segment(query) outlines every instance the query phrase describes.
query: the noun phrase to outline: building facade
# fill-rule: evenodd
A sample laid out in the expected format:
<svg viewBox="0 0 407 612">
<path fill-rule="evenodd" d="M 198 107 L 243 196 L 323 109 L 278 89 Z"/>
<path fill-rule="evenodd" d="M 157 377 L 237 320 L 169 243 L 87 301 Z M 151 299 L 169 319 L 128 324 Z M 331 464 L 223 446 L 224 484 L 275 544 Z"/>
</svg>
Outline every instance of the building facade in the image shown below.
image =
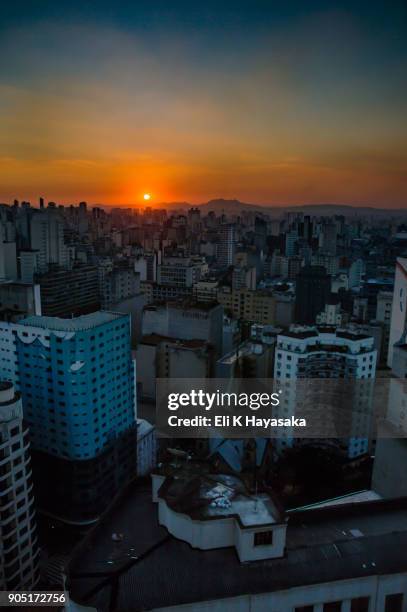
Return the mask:
<svg viewBox="0 0 407 612">
<path fill-rule="evenodd" d="M 316 379 L 345 379 L 374 380 L 377 360 L 377 351 L 374 347 L 374 338 L 360 333 L 331 328 L 322 328 L 293 326 L 290 331 L 278 335 L 274 371 L 274 378 L 278 381 L 289 383 L 298 379 L 309 379 L 311 382 Z M 347 410 L 351 412 L 352 422 L 351 429 L 352 435 L 346 440 L 342 440 L 339 446 L 345 451 L 348 458 L 352 459 L 367 454 L 369 447 L 369 441 L 365 434 L 369 430 L 370 416 L 369 409 L 372 390 L 371 385 L 367 385 L 362 398 L 357 392 L 355 400 L 349 391 Z M 296 385 L 291 385 L 290 389 L 279 408 L 279 416 L 284 416 L 284 412 L 295 414 L 296 406 L 301 404 L 301 396 L 297 395 Z M 296 442 L 289 434 L 275 440 L 277 452 L 281 452 Z M 364 391 L 360 386 L 356 392 Z M 352 410 L 354 400 L 357 407 Z"/>
<path fill-rule="evenodd" d="M 16 392 L 11 382 L 0 382 L 0 389 L 0 577 L 0 590 L 32 589 L 39 581 L 39 550 L 37 538 L 31 465 L 29 435 L 27 427 L 23 421 L 23 412 L 20 394 Z"/>
<path fill-rule="evenodd" d="M 29 317 L 14 325 L 10 325 L 2 346 L 10 351 L 1 363 L 15 369 L 14 373 L 6 371 L 1 375 L 15 381 L 22 395 L 25 418 L 29 425 L 38 502 L 39 507 L 69 522 L 88 522 L 96 519 L 123 485 L 135 475 L 136 431 L 134 409 L 134 373 L 130 347 L 129 316 L 114 313 L 99 312 L 69 320 L 50 317 Z M 53 482 L 53 495 L 49 490 L 49 482 Z M 49 478 L 42 478 L 45 471 Z M 15 360 L 9 358 L 14 352 Z"/>
</svg>

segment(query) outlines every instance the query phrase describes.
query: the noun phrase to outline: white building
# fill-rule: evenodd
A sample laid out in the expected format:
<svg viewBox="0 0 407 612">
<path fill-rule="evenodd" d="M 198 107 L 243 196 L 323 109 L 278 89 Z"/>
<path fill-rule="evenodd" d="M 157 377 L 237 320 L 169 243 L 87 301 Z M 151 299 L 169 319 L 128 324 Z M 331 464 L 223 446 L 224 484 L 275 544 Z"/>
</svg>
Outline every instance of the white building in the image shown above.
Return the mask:
<svg viewBox="0 0 407 612">
<path fill-rule="evenodd" d="M 158 503 L 158 522 L 167 528 L 170 534 L 190 544 L 193 549 L 208 550 L 229 547 L 234 547 L 240 562 L 257 561 L 282 557 L 284 554 L 287 524 L 269 494 L 248 495 L 242 482 L 235 476 L 218 474 L 206 479 L 199 469 L 192 475 L 192 468 L 185 471 L 176 468 L 176 478 L 169 478 L 166 482 L 166 474 L 159 471 L 152 474 L 153 501 Z M 174 495 L 179 495 L 180 490 L 191 486 L 191 490 L 183 508 L 173 503 Z M 194 502 L 200 505 L 201 511 L 197 517 L 193 512 Z M 200 480 L 200 486 L 195 489 L 195 483 Z"/>
<path fill-rule="evenodd" d="M 366 335 L 346 330 L 325 328 L 293 326 L 288 332 L 278 335 L 274 371 L 274 378 L 280 381 L 287 381 L 299 379 L 374 379 L 377 359 L 377 351 L 374 347 L 374 339 Z M 347 441 L 346 453 L 349 458 L 354 458 L 365 454 L 368 450 L 369 440 L 365 437 L 359 437 L 358 432 L 366 432 L 370 416 L 368 412 L 362 414 L 360 410 L 354 413 L 352 425 L 352 436 Z M 295 413 L 295 407 L 300 400 L 293 385 L 279 408 L 279 416 L 284 416 L 283 412 Z M 276 448 L 279 453 L 294 443 L 294 439 L 288 435 L 276 440 Z M 370 401 L 370 396 L 366 396 L 366 402 Z M 372 391 L 369 386 L 367 393 Z"/>
<path fill-rule="evenodd" d="M 347 314 L 342 312 L 340 303 L 333 300 L 329 301 L 331 302 L 326 303 L 323 311 L 317 315 L 316 320 L 317 325 L 340 326 L 346 323 L 348 319 Z"/>
<path fill-rule="evenodd" d="M 397 259 L 396 268 L 391 317 L 389 343 L 388 360 L 387 362 L 389 367 L 392 367 L 393 351 L 394 344 L 400 341 L 404 334 L 407 324 L 407 258 L 400 258 Z"/>
<path fill-rule="evenodd" d="M 176 287 L 191 287 L 199 281 L 206 268 L 206 264 L 202 261 L 194 260 L 187 257 L 171 257 L 163 257 L 160 265 L 158 265 L 157 272 L 157 280 L 158 284 L 175 286 Z"/>
<path fill-rule="evenodd" d="M 22 404 L 19 393 L 15 392 L 13 385 L 9 382 L 1 382 L 0 387 L 0 590 L 32 589 L 39 580 L 39 550 L 37 542 L 32 477 L 31 472 L 28 430 L 23 421 Z"/>
</svg>

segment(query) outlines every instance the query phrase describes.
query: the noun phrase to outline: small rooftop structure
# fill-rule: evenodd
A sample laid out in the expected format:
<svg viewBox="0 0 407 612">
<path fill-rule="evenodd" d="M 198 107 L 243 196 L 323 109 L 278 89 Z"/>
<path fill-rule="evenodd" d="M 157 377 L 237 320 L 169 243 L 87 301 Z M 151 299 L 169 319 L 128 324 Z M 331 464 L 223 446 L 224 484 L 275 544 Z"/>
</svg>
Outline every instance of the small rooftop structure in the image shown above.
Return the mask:
<svg viewBox="0 0 407 612">
<path fill-rule="evenodd" d="M 167 528 L 171 534 L 187 542 L 193 547 L 207 550 L 231 546 L 235 548 L 241 562 L 247 561 L 283 557 L 285 546 L 286 519 L 273 498 L 268 493 L 252 494 L 247 490 L 242 480 L 236 476 L 221 474 L 212 474 L 199 463 L 186 462 L 180 465 L 174 462 L 153 473 L 153 499 L 159 505 L 159 522 Z M 256 542 L 262 540 L 261 546 Z"/>
</svg>

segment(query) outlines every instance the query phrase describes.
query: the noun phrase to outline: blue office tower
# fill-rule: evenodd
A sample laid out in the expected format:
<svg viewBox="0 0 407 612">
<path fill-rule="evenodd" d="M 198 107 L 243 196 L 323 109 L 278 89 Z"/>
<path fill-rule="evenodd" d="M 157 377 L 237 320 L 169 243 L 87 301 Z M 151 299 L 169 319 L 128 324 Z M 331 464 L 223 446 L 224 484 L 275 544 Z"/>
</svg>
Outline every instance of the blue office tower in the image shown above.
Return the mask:
<svg viewBox="0 0 407 612">
<path fill-rule="evenodd" d="M 84 523 L 95 521 L 114 497 L 136 474 L 136 432 L 134 402 L 134 375 L 130 344 L 130 320 L 128 315 L 106 312 L 96 312 L 91 314 L 71 319 L 62 319 L 54 317 L 30 316 L 14 326 L 19 385 L 23 400 L 25 420 L 29 423 L 33 456 L 33 469 L 39 507 L 69 522 Z"/>
</svg>

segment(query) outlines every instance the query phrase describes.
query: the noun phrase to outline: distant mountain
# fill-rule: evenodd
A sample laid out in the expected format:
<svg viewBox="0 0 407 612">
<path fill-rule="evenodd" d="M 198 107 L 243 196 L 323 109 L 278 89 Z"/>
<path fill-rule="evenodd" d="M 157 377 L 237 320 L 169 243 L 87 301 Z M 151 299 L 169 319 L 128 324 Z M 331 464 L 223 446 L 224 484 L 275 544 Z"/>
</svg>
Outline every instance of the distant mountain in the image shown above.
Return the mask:
<svg viewBox="0 0 407 612">
<path fill-rule="evenodd" d="M 348 217 L 353 216 L 367 215 L 383 217 L 387 216 L 407 216 L 407 208 L 391 209 L 387 209 L 372 207 L 354 206 L 342 204 L 310 204 L 289 206 L 285 205 L 262 205 L 246 203 L 235 199 L 230 200 L 222 199 L 215 199 L 202 204 L 197 205 L 201 211 L 206 213 L 212 210 L 218 215 L 224 213 L 229 215 L 234 214 L 239 214 L 245 210 L 254 212 L 259 211 L 277 217 L 282 215 L 287 212 L 304 212 L 315 215 L 332 215 L 337 214 L 344 215 Z M 185 207 L 190 207 L 186 203 L 178 204 L 178 208 Z M 170 205 L 174 206 L 175 202 Z"/>
<path fill-rule="evenodd" d="M 293 205 L 289 206 L 285 205 L 255 204 L 243 202 L 236 199 L 226 199 L 218 198 L 199 204 L 193 204 L 186 202 L 153 202 L 152 208 L 164 208 L 170 211 L 186 211 L 195 206 L 199 208 L 205 215 L 212 210 L 218 215 L 224 213 L 227 215 L 235 215 L 240 214 L 244 211 L 261 212 L 266 213 L 272 217 L 280 217 L 287 212 L 302 212 L 313 215 L 343 215 L 347 217 L 362 216 L 371 216 L 379 218 L 407 216 L 407 204 L 405 208 L 389 209 L 374 207 L 355 206 L 343 204 L 313 204 Z M 115 208 L 112 206 L 96 205 L 108 209 Z M 116 205 L 122 207 L 133 206 L 129 204 Z"/>
</svg>

